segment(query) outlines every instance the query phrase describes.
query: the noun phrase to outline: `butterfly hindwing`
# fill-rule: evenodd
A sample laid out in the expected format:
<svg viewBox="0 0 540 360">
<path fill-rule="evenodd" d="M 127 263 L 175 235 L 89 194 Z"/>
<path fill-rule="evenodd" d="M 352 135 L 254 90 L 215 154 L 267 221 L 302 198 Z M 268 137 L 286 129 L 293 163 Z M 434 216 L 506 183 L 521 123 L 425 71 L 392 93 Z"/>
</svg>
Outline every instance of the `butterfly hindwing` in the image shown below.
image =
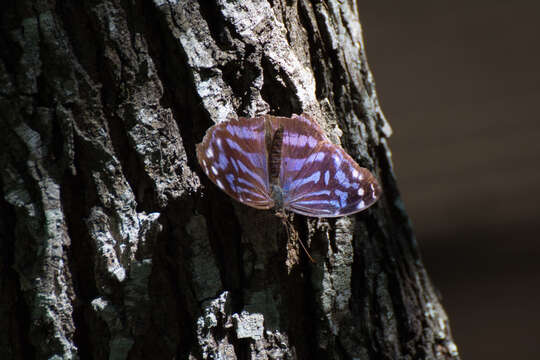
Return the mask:
<svg viewBox="0 0 540 360">
<path fill-rule="evenodd" d="M 332 217 L 348 215 L 362 210 L 373 204 L 379 196 L 380 190 L 376 180 L 368 170 L 359 166 L 341 147 L 330 142 L 318 124 L 308 116 L 303 114 L 299 116 L 294 115 L 290 118 L 277 118 L 284 128 L 281 162 L 280 185 L 283 190 L 285 208 L 304 215 L 319 217 Z"/>
<path fill-rule="evenodd" d="M 291 183 L 283 185 L 286 196 L 284 200 L 284 206 L 295 212 L 305 215 L 317 217 L 334 217 L 347 215 L 364 210 L 376 201 L 380 193 L 380 189 L 373 175 L 366 169 L 361 167 L 340 147 L 327 141 L 321 143 L 308 157 L 304 165 Z"/>
</svg>

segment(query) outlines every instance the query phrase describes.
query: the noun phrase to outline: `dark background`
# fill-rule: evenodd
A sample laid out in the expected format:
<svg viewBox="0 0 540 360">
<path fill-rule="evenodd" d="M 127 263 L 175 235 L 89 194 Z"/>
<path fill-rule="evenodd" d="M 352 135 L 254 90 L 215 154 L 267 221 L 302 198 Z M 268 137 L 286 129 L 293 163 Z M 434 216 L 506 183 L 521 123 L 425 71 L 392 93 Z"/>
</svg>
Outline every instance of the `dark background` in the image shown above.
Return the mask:
<svg viewBox="0 0 540 360">
<path fill-rule="evenodd" d="M 358 2 L 369 64 L 373 72 L 382 108 L 394 130 L 390 143 L 401 192 L 416 233 L 426 267 L 442 296 L 442 301 L 450 318 L 453 335 L 463 359 L 540 359 L 540 257 L 538 205 L 540 201 L 540 115 L 540 1 L 441 1 L 391 2 L 371 0 Z"/>
</svg>

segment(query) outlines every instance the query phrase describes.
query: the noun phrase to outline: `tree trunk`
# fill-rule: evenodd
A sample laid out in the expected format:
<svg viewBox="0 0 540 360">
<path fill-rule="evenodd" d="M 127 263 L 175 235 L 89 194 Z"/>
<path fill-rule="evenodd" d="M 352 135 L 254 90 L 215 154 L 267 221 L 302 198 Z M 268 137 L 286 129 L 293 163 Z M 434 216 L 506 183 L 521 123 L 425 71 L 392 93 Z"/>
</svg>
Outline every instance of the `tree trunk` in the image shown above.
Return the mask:
<svg viewBox="0 0 540 360">
<path fill-rule="evenodd" d="M 1 176 L 2 193 L 0 225 L 0 358 L 5 359 L 125 359 L 171 358 L 264 359 L 458 359 L 446 316 L 421 262 L 412 231 L 398 193 L 387 144 L 391 131 L 378 105 L 374 83 L 367 64 L 356 2 L 260 1 L 82 1 L 22 1 L 2 1 L 0 49 Z M 195 147 L 211 124 L 233 117 L 268 113 L 283 116 L 307 112 L 319 122 L 333 142 L 339 143 L 363 166 L 371 169 L 381 182 L 384 194 L 375 206 L 354 216 L 319 220 L 295 215 L 293 225 L 317 262 L 311 263 L 272 211 L 258 211 L 236 203 L 209 182 L 196 163 Z"/>
</svg>

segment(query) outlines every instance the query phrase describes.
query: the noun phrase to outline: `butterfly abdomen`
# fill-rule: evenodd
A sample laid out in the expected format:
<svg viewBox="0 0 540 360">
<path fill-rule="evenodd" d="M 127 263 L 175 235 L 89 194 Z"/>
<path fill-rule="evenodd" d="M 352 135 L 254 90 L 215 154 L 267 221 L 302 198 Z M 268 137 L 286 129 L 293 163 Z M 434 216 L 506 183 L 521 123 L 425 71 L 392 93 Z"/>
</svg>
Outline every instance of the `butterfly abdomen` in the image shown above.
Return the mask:
<svg viewBox="0 0 540 360">
<path fill-rule="evenodd" d="M 283 136 L 284 129 L 281 125 L 274 133 L 271 138 L 271 143 L 269 151 L 269 159 L 268 163 L 269 169 L 269 175 L 270 185 L 279 185 L 279 178 L 281 165 Z"/>
</svg>

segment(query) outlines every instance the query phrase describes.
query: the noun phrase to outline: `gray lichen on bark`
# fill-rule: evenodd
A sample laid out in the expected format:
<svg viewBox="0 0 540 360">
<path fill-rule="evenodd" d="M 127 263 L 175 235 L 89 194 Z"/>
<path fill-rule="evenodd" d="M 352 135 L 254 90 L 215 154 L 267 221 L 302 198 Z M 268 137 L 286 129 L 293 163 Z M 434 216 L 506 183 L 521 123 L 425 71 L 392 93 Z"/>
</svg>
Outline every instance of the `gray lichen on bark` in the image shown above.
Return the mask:
<svg viewBox="0 0 540 360">
<path fill-rule="evenodd" d="M 254 1 L 177 2 L 156 0 L 152 2 L 19 2 L 0 5 L 3 37 L 0 52 L 0 112 L 5 131 L 0 134 L 4 150 L 0 155 L 3 218 L 0 224 L 0 326 L 11 331 L 0 342 L 0 358 L 227 358 L 317 358 L 340 359 L 403 358 L 458 359 L 444 311 L 422 265 L 395 180 L 387 140 L 392 132 L 381 111 L 365 54 L 356 2 Z M 383 186 L 384 195 L 377 205 L 360 215 L 334 220 L 315 220 L 296 216 L 289 221 L 317 262 L 309 263 L 287 229 L 275 215 L 234 204 L 205 180 L 196 166 L 195 147 L 211 124 L 233 117 L 268 113 L 283 115 L 308 112 L 322 125 L 331 140 L 342 145 L 360 164 L 375 171 Z"/>
</svg>

